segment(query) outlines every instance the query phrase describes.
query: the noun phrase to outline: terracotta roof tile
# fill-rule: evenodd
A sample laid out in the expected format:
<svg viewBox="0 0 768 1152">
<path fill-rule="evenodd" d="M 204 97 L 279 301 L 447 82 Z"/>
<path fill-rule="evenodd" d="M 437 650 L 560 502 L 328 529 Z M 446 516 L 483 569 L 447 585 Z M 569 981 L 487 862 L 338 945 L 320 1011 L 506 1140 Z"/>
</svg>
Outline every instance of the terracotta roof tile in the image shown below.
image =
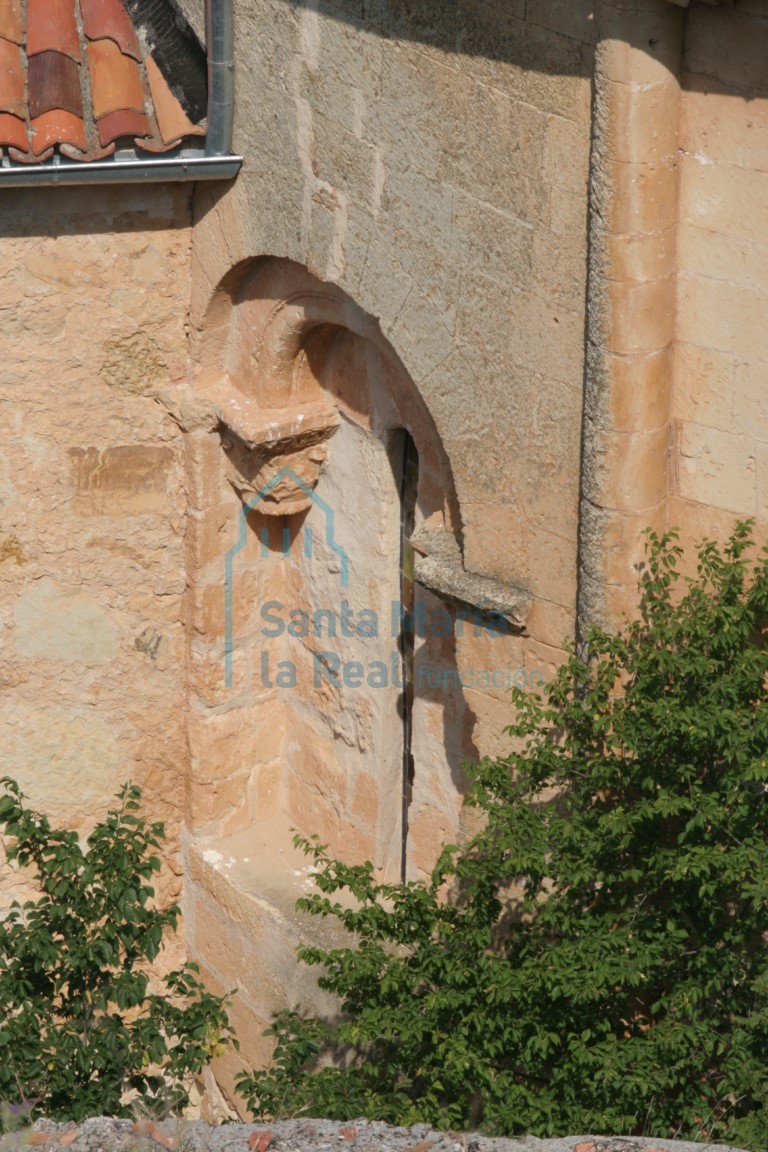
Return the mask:
<svg viewBox="0 0 768 1152">
<path fill-rule="evenodd" d="M 37 156 L 52 145 L 66 143 L 73 145 L 83 154 L 88 148 L 82 119 L 66 111 L 57 108 L 34 119 L 31 125 L 32 150 Z"/>
<path fill-rule="evenodd" d="M 0 37 L 16 44 L 21 44 L 22 38 L 22 17 L 21 0 L 0 0 Z"/>
<path fill-rule="evenodd" d="M 191 122 L 152 57 L 148 56 L 145 61 L 146 71 L 158 126 L 163 144 L 167 146 L 189 135 L 205 135 L 205 130 Z"/>
<path fill-rule="evenodd" d="M 63 156 L 85 162 L 103 158 L 126 144 L 153 153 L 167 152 L 189 137 L 205 135 L 205 128 L 192 122 L 185 108 L 196 117 L 202 106 L 197 89 L 206 72 L 201 49 L 196 57 L 187 43 L 184 52 L 158 61 L 149 52 L 144 33 L 137 33 L 125 0 L 25 0 L 0 0 L 0 161 L 5 150 L 13 161 L 41 163 L 58 149 Z M 182 68 L 181 89 L 167 73 L 175 67 Z M 173 47 L 176 25 L 172 23 L 168 35 Z M 189 85 L 197 85 L 193 99 Z M 183 105 L 174 90 L 182 92 Z M 158 0 L 163 21 L 162 0 Z M 192 37 L 188 29 L 182 35 Z"/>
<path fill-rule="evenodd" d="M 90 40 L 111 39 L 116 43 L 122 52 L 140 61 L 141 54 L 137 36 L 131 20 L 120 0 L 81 0 L 81 9 L 85 34 Z"/>
<path fill-rule="evenodd" d="M 144 111 L 145 95 L 137 62 L 130 57 L 123 54 L 112 40 L 100 40 L 86 45 L 94 116 L 97 120 L 104 115 L 126 109 Z"/>
<path fill-rule="evenodd" d="M 110 144 L 121 138 L 131 136 L 136 138 L 151 137 L 152 131 L 148 118 L 144 113 L 138 113 L 132 110 L 121 109 L 104 115 L 97 123 L 100 142 L 103 146 Z"/>
<path fill-rule="evenodd" d="M 32 57 L 39 53 L 52 51 L 64 54 L 79 63 L 81 56 L 79 37 L 75 17 L 75 0 L 27 0 L 26 52 L 28 57 Z"/>
<path fill-rule="evenodd" d="M 53 109 L 62 109 L 74 115 L 83 116 L 83 100 L 80 82 L 80 65 L 68 56 L 56 51 L 49 50 L 38 53 L 29 59 L 28 70 L 29 106 L 30 117 L 34 119 Z"/>
<path fill-rule="evenodd" d="M 25 149 L 27 146 L 27 131 L 25 122 L 15 116 L 6 113 L 0 112 L 0 139 L 19 149 Z"/>
<path fill-rule="evenodd" d="M 9 153 L 12 159 L 19 162 L 27 164 L 40 163 L 50 158 L 54 152 L 54 147 L 50 148 L 38 155 L 32 150 L 23 151 L 14 147 L 9 147 Z"/>
<path fill-rule="evenodd" d="M 23 119 L 26 113 L 24 94 L 25 82 L 20 53 L 17 45 L 4 39 L 0 39 L 0 111 L 10 112 Z"/>
</svg>

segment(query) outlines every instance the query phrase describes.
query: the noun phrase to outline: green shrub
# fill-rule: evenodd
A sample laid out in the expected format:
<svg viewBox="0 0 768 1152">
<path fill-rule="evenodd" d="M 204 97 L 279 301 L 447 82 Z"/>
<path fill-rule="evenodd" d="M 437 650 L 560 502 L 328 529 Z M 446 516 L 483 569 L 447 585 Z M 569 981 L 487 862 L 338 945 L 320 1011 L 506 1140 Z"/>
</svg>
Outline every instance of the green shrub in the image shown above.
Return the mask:
<svg viewBox="0 0 768 1152">
<path fill-rule="evenodd" d="M 485 813 L 485 827 L 463 851 L 446 848 L 429 884 L 377 884 L 371 864 L 347 868 L 311 842 L 321 893 L 298 903 L 312 914 L 336 917 L 356 939 L 336 951 L 301 946 L 300 959 L 323 970 L 318 984 L 339 996 L 344 1014 L 332 1022 L 283 1013 L 270 1031 L 278 1040 L 272 1068 L 243 1077 L 241 1087 L 254 1113 L 271 1117 L 302 1112 L 339 1118 L 361 1115 L 398 1123 L 481 1128 L 490 1134 L 551 1136 L 584 1132 L 727 1140 L 757 1149 L 768 1146 L 768 974 L 764 936 L 768 927 L 768 717 L 765 624 L 768 602 L 768 555 L 749 563 L 750 524 L 740 525 L 724 551 L 707 542 L 699 552 L 698 578 L 681 583 L 675 535 L 650 537 L 640 616 L 618 638 L 594 630 L 586 662 L 572 655 L 541 694 L 514 690 L 513 753 L 478 765 L 469 801 Z M 358 904 L 350 911 L 331 899 L 340 888 L 350 890 Z"/>
<path fill-rule="evenodd" d="M 42 896 L 21 906 L 16 901 L 0 925 L 0 1098 L 10 1116 L 21 1110 L 58 1119 L 80 1119 L 97 1114 L 126 1115 L 123 1095 L 133 1088 L 142 1094 L 145 1107 L 176 1108 L 187 1102 L 186 1084 L 207 1062 L 216 1048 L 230 1040 L 224 1001 L 204 991 L 192 963 L 165 976 L 151 993 L 146 967 L 161 951 L 164 931 L 177 927 L 178 906 L 160 910 L 151 903 L 155 892 L 148 882 L 161 866 L 154 852 L 165 835 L 162 823 L 147 824 L 138 814 L 140 789 L 126 785 L 119 794 L 120 804 L 91 832 L 84 852 L 75 832 L 52 828 L 47 818 L 27 808 L 16 782 L 3 778 L 4 794 L 0 796 L 0 827 L 11 840 L 6 845 L 8 858 L 34 870 Z"/>
</svg>

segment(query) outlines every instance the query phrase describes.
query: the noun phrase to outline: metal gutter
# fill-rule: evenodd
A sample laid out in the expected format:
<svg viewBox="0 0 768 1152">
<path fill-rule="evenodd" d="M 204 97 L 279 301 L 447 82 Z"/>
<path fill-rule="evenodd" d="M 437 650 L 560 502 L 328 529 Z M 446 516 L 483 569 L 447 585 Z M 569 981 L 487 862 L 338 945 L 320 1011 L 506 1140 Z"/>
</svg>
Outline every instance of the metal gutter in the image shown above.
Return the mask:
<svg viewBox="0 0 768 1152">
<path fill-rule="evenodd" d="M 0 187 L 27 188 L 41 186 L 69 186 L 90 184 L 180 182 L 234 179 L 242 164 L 242 157 L 231 152 L 234 111 L 234 39 L 233 0 L 206 0 L 206 43 L 208 67 L 208 111 L 205 150 L 189 149 L 151 159 L 139 158 L 133 150 L 118 152 L 106 160 L 90 162 L 73 162 L 56 155 L 42 165 L 15 164 L 6 157 L 0 164 Z"/>
<path fill-rule="evenodd" d="M 188 156 L 147 160 L 137 160 L 134 153 L 129 153 L 129 159 L 92 160 L 91 164 L 61 159 L 57 156 L 35 167 L 25 164 L 10 164 L 6 160 L 0 167 L 0 188 L 29 188 L 46 184 L 61 187 L 76 184 L 148 184 L 200 180 L 234 180 L 244 159 L 240 156 L 208 157 L 199 152 Z"/>
<path fill-rule="evenodd" d="M 131 154 L 127 159 L 117 158 L 103 161 L 85 162 L 60 161 L 58 154 L 45 164 L 33 166 L 4 162 L 0 167 L 0 187 L 64 186 L 115 183 L 146 183 L 233 179 L 241 168 L 242 156 L 206 156 L 201 152 L 193 155 L 149 160 L 137 159 Z"/>
</svg>

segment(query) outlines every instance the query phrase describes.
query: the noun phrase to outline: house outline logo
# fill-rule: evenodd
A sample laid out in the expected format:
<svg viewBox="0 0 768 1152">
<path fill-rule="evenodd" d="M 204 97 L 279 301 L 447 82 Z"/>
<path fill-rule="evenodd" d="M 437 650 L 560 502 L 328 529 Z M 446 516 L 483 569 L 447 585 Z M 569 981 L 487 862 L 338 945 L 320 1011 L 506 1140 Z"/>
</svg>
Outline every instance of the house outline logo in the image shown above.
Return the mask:
<svg viewBox="0 0 768 1152">
<path fill-rule="evenodd" d="M 225 580 L 224 584 L 225 604 L 225 688 L 231 688 L 233 680 L 233 651 L 234 647 L 233 592 L 234 560 L 247 542 L 247 517 L 286 477 L 323 512 L 325 520 L 325 541 L 329 548 L 340 558 L 340 588 L 347 589 L 349 581 L 349 558 L 347 552 L 336 542 L 334 529 L 335 521 L 334 510 L 286 464 L 246 503 L 241 506 L 239 514 L 239 532 L 237 542 L 225 553 Z M 303 528 L 305 556 L 312 557 L 312 528 Z M 289 549 L 286 545 L 289 535 L 288 529 L 283 529 L 283 557 L 288 556 Z M 266 528 L 262 534 L 262 556 L 267 555 Z"/>
</svg>

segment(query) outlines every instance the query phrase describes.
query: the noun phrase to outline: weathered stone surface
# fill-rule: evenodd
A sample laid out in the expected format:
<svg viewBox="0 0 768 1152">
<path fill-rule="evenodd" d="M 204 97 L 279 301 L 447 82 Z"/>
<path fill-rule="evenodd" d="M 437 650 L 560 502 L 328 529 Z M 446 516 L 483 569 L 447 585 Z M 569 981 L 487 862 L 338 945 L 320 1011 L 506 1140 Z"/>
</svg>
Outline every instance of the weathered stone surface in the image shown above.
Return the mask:
<svg viewBox="0 0 768 1152">
<path fill-rule="evenodd" d="M 121 445 L 110 448 L 70 448 L 69 453 L 73 483 L 76 493 L 72 509 L 81 515 L 121 516 L 164 513 L 169 510 L 167 480 L 173 457 L 172 448 L 154 445 Z"/>
<path fill-rule="evenodd" d="M 106 810 L 118 788 L 129 778 L 142 785 L 148 816 L 165 820 L 168 834 L 158 891 L 164 901 L 179 893 L 177 854 L 187 750 L 181 726 L 184 649 L 180 623 L 184 575 L 181 470 L 171 465 L 182 437 L 176 425 L 145 391 L 186 379 L 185 323 L 190 287 L 191 223 L 187 190 L 160 186 L 89 189 L 36 189 L 34 194 L 3 189 L 0 240 L 2 334 L 0 354 L 0 632 L 0 774 L 12 774 L 53 822 L 85 832 Z M 81 493 L 73 492 L 71 446 L 81 450 Z M 18 892 L 4 867 L 0 902 Z"/>
<path fill-rule="evenodd" d="M 31 774 L 21 736 L 36 731 L 35 759 L 66 763 L 75 737 L 104 762 L 104 785 L 125 762 L 172 823 L 166 893 L 178 892 L 180 869 L 173 856 L 182 818 L 222 842 L 268 822 L 287 843 L 289 817 L 352 859 L 369 854 L 382 873 L 398 874 L 401 852 L 403 663 L 396 633 L 334 635 L 350 682 L 312 675 L 329 634 L 265 636 L 261 607 L 272 600 L 304 612 L 340 606 L 342 560 L 329 542 L 327 509 L 349 562 L 348 604 L 387 617 L 400 591 L 397 430 L 409 429 L 420 457 L 416 515 L 454 547 L 419 558 L 415 575 L 451 600 L 508 612 L 528 634 L 496 649 L 482 636 L 419 636 L 412 730 L 414 769 L 409 875 L 427 872 L 443 839 L 461 835 L 462 760 L 503 750 L 508 711 L 500 674 L 550 675 L 576 622 L 577 550 L 581 550 L 581 617 L 615 622 L 633 599 L 642 526 L 683 522 L 685 537 L 751 512 L 768 524 L 768 466 L 765 393 L 768 202 L 765 191 L 765 25 L 754 2 L 732 8 L 693 2 L 684 13 L 659 2 L 400 0 L 236 0 L 238 86 L 234 144 L 249 160 L 236 184 L 194 191 L 194 240 L 188 191 L 163 187 L 7 194 L 0 229 L 0 304 L 4 333 L 0 379 L 0 578 L 3 584 L 0 753 Z M 241 873 L 241 887 L 189 858 L 189 938 L 214 986 L 244 985 L 237 1016 L 257 1060 L 267 1055 L 258 1033 L 272 1009 L 304 994 L 288 972 L 298 927 L 275 875 Z M 301 417 L 312 391 L 342 414 L 326 458 L 305 460 L 302 519 L 260 516 L 241 507 L 265 476 L 222 455 L 221 416 L 248 448 L 315 449 L 274 419 L 250 436 L 246 396 Z M 46 774 L 51 811 L 63 813 L 80 786 L 64 772 Z M 227 683 L 225 558 L 246 528 L 231 584 L 231 682 Z M 299 318 L 270 344 L 263 315 Z M 296 684 L 274 684 L 276 660 L 295 665 Z M 373 655 L 388 672 L 386 686 L 366 682 Z M 442 601 L 417 584 L 414 605 L 435 610 Z M 202 32 L 202 0 L 181 0 Z M 239 410 L 210 402 L 215 385 Z"/>
<path fill-rule="evenodd" d="M 105 608 L 86 590 L 64 587 L 45 576 L 18 598 L 14 606 L 15 648 L 25 658 L 88 664 L 101 664 L 111 661 L 117 653 L 118 637 L 117 632 Z"/>
<path fill-rule="evenodd" d="M 2 773 L 15 779 L 36 809 L 70 823 L 84 819 L 93 821 L 125 781 L 128 773 L 125 755 L 105 720 L 83 709 L 4 703 L 0 706 L 0 728 L 2 732 Z"/>
<path fill-rule="evenodd" d="M 116 337 L 105 345 L 105 356 L 100 372 L 101 378 L 111 387 L 131 395 L 151 395 L 167 383 L 167 365 L 156 342 L 143 331 L 138 331 L 130 336 Z"/>
</svg>

